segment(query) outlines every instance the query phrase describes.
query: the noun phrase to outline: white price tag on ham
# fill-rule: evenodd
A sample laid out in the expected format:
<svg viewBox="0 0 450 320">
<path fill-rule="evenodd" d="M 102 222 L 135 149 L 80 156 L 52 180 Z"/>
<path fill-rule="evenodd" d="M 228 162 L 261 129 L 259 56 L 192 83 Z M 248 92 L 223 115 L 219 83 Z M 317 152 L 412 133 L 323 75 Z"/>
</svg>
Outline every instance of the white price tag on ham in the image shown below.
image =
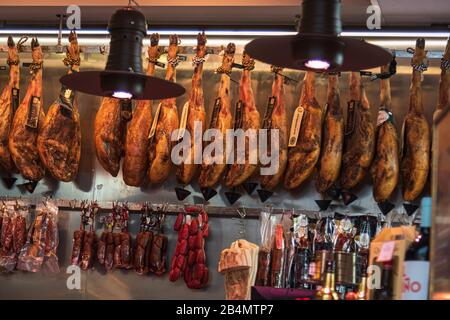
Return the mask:
<svg viewBox="0 0 450 320">
<path fill-rule="evenodd" d="M 185 133 L 187 124 L 187 120 L 189 112 L 189 102 L 190 101 L 186 102 L 183 108 L 182 112 L 178 134 L 177 141 L 178 141 L 182 139 Z"/>
<path fill-rule="evenodd" d="M 161 107 L 161 103 L 159 103 L 159 104 L 156 111 L 150 131 L 148 138 L 149 139 L 153 138 L 153 137 L 155 134 L 158 121 Z"/>
<path fill-rule="evenodd" d="M 294 113 L 293 119 L 292 121 L 289 139 L 289 142 L 288 147 L 294 147 L 296 146 L 301 127 L 302 120 L 304 113 L 304 108 L 302 107 L 297 107 Z"/>
<path fill-rule="evenodd" d="M 379 262 L 384 262 L 391 261 L 392 259 L 395 247 L 395 241 L 387 241 L 389 242 L 384 242 L 381 248 L 381 250 L 378 256 L 376 261 Z"/>
</svg>

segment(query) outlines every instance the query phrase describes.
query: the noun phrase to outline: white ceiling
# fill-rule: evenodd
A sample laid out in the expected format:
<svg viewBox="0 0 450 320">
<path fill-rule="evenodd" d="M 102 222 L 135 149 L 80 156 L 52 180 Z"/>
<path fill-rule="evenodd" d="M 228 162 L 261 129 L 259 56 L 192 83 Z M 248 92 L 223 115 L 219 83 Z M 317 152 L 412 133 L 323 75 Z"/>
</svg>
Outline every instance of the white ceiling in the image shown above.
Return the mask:
<svg viewBox="0 0 450 320">
<path fill-rule="evenodd" d="M 300 1 L 286 0 L 202 0 L 192 1 L 170 0 L 151 0 L 149 1 L 138 1 L 150 24 L 157 25 L 244 25 L 293 26 L 295 14 L 300 14 Z M 44 24 L 48 25 L 57 24 L 56 14 L 63 12 L 66 4 L 76 3 L 80 5 L 82 10 L 82 24 L 89 25 L 95 24 L 106 25 L 110 15 L 122 4 L 127 4 L 126 0 L 108 0 L 49 1 L 45 0 L 38 1 L 2 0 L 0 4 L 0 22 L 11 24 Z M 448 26 L 450 22 L 450 0 L 378 0 L 382 11 L 382 27 L 425 27 L 433 25 Z M 344 26 L 351 27 L 351 26 L 360 27 L 365 26 L 367 15 L 366 11 L 371 2 L 370 0 L 342 0 L 342 18 Z M 48 5 L 45 9 L 36 5 Z M 24 5 L 28 6 L 27 10 L 23 9 Z"/>
</svg>

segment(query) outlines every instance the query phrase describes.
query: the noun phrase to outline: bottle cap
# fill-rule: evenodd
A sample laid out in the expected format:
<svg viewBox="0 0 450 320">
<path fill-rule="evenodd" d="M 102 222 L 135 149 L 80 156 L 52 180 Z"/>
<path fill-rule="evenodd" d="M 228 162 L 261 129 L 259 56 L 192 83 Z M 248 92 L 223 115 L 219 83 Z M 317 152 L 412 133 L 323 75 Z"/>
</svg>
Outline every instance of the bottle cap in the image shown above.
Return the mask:
<svg viewBox="0 0 450 320">
<path fill-rule="evenodd" d="M 421 216 L 421 227 L 429 227 L 431 226 L 431 222 L 432 202 L 432 198 L 430 197 L 423 197 L 421 201 L 421 210 L 420 208 Z"/>
</svg>

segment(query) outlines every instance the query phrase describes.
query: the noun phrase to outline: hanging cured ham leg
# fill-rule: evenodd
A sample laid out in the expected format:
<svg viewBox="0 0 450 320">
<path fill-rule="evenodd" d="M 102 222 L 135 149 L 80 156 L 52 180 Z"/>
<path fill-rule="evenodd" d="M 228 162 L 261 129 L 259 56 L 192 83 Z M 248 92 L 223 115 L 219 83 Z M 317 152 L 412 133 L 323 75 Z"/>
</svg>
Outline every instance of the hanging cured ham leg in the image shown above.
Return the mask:
<svg viewBox="0 0 450 320">
<path fill-rule="evenodd" d="M 320 155 L 321 137 L 321 132 L 322 110 L 315 97 L 315 74 L 312 72 L 306 72 L 299 106 L 295 112 L 303 112 L 303 117 L 298 122 L 294 120 L 292 126 L 299 127 L 297 142 L 290 148 L 288 156 L 288 163 L 285 176 L 284 185 L 286 189 L 293 189 L 299 187 L 312 174 Z M 291 140 L 293 129 L 291 126 Z"/>
<path fill-rule="evenodd" d="M 177 168 L 176 175 L 179 182 L 184 185 L 189 184 L 194 177 L 199 166 L 193 162 L 197 152 L 201 154 L 201 150 L 195 150 L 194 142 L 196 136 L 203 137 L 203 135 L 205 124 L 205 115 L 204 100 L 202 84 L 203 62 L 204 64 L 206 53 L 206 36 L 204 32 L 198 34 L 196 54 L 193 60 L 193 63 L 195 67 L 192 79 L 192 87 L 188 103 L 188 112 L 186 126 L 186 130 L 190 135 L 190 147 L 185 159 L 188 163 L 182 162 Z M 201 126 L 201 131 L 197 133 L 198 129 L 198 122 Z"/>
<path fill-rule="evenodd" d="M 94 127 L 94 135 L 95 147 L 97 158 L 104 169 L 114 177 L 116 177 L 120 168 L 120 162 L 123 150 L 123 141 L 122 137 L 124 125 L 121 114 L 121 102 L 119 99 L 108 97 L 104 97 L 95 118 Z"/>
<path fill-rule="evenodd" d="M 31 45 L 33 62 L 30 67 L 32 76 L 27 91 L 26 95 L 15 114 L 9 139 L 9 147 L 14 163 L 24 178 L 33 181 L 38 181 L 44 177 L 44 168 L 39 156 L 37 145 L 37 138 L 42 126 L 45 117 L 42 105 L 42 73 L 43 57 L 42 50 L 37 39 L 32 39 Z"/>
<path fill-rule="evenodd" d="M 179 121 L 175 97 L 162 100 L 155 116 L 154 125 L 156 120 L 156 127 L 153 133 L 153 124 L 150 134 L 149 158 L 150 166 L 147 173 L 150 183 L 155 184 L 162 184 L 168 177 L 172 167 L 171 154 L 172 147 L 171 136 L 172 132 L 179 127 Z M 170 37 L 170 43 L 168 51 L 168 65 L 165 80 L 176 82 L 176 67 L 178 63 L 178 48 L 179 38 L 175 34 Z"/>
<path fill-rule="evenodd" d="M 370 109 L 370 105 L 363 86 L 361 82 L 361 77 L 359 72 L 352 72 L 350 76 L 350 92 L 351 100 L 348 105 L 347 118 L 344 141 L 344 152 L 342 162 L 341 176 L 340 180 L 342 188 L 348 190 L 352 189 L 361 183 L 365 177 L 368 170 L 372 162 L 374 154 L 375 138 L 375 130 Z"/>
<path fill-rule="evenodd" d="M 244 52 L 242 63 L 244 69 L 241 78 L 239 92 L 239 101 L 236 109 L 234 129 L 242 129 L 244 133 L 248 130 L 253 130 L 255 135 L 257 135 L 260 125 L 260 116 L 256 106 L 252 89 L 250 71 L 254 69 L 254 60 Z M 225 183 L 227 188 L 233 188 L 239 186 L 252 176 L 257 167 L 258 155 L 257 147 L 252 147 L 250 141 L 250 135 L 246 133 L 245 140 L 245 163 L 241 164 L 236 162 L 236 160 L 242 155 L 236 154 L 235 155 L 235 163 L 231 165 L 227 174 Z M 253 137 L 257 142 L 257 136 Z M 236 143 L 234 149 L 236 151 Z"/>
<path fill-rule="evenodd" d="M 333 187 L 339 177 L 341 166 L 343 148 L 344 134 L 344 124 L 343 111 L 340 102 L 340 96 L 338 75 L 330 75 L 328 81 L 328 92 L 327 105 L 324 123 L 322 145 L 319 166 L 319 173 L 316 185 L 317 191 L 323 194 Z"/>
<path fill-rule="evenodd" d="M 221 161 L 213 162 L 212 159 L 204 158 L 200 174 L 199 181 L 200 187 L 205 188 L 212 188 L 219 182 L 226 168 L 226 141 L 225 137 L 227 129 L 232 129 L 233 121 L 231 110 L 230 85 L 230 76 L 234 60 L 234 56 L 236 47 L 233 43 L 230 43 L 225 50 L 223 58 L 222 65 L 218 68 L 216 72 L 221 74 L 221 78 L 218 96 L 215 101 L 214 107 L 209 128 L 219 130 L 222 136 L 216 137 L 214 141 L 223 146 L 222 154 L 216 155 L 215 153 L 211 154 L 213 157 L 221 159 Z"/>
<path fill-rule="evenodd" d="M 398 138 L 396 128 L 394 124 L 391 106 L 391 92 L 389 79 L 381 79 L 381 90 L 380 99 L 381 105 L 378 117 L 377 125 L 375 157 L 371 168 L 371 172 L 373 183 L 373 195 L 376 202 L 381 203 L 388 200 L 397 185 L 399 176 L 399 155 Z M 385 66 L 380 69 L 382 73 L 388 72 L 390 66 Z"/>
<path fill-rule="evenodd" d="M 62 87 L 59 98 L 50 107 L 44 121 L 37 140 L 39 153 L 41 159 L 46 169 L 58 180 L 66 182 L 74 180 L 78 172 L 81 153 L 81 133 L 77 99 L 74 92 L 68 88 Z M 69 67 L 69 74 L 73 72 L 78 72 L 80 63 L 80 52 L 77 39 L 75 32 L 71 32 L 69 36 L 70 45 L 65 59 L 64 64 Z"/>
<path fill-rule="evenodd" d="M 268 147 L 267 149 L 269 153 L 276 152 L 278 153 L 277 161 L 274 163 L 268 164 L 277 168 L 276 173 L 272 175 L 262 175 L 261 180 L 261 187 L 267 190 L 273 190 L 280 182 L 283 178 L 287 163 L 288 149 L 288 132 L 287 117 L 283 99 L 284 93 L 284 80 L 281 72 L 282 68 L 272 67 L 275 77 L 272 87 L 272 95 L 269 99 L 268 107 L 263 122 L 262 129 L 274 130 L 278 130 L 279 137 L 278 141 L 270 142 L 270 131 L 268 134 Z M 272 151 L 272 146 L 274 147 Z"/>
<path fill-rule="evenodd" d="M 123 178 L 125 183 L 130 186 L 138 187 L 142 185 L 144 181 L 148 167 L 148 157 L 149 135 L 152 122 L 152 101 L 148 100 L 139 100 L 137 103 L 127 130 L 125 145 L 125 154 L 123 164 Z M 159 39 L 159 34 L 151 34 L 151 45 L 148 49 L 148 60 L 147 75 L 153 75 L 157 61 L 161 54 L 161 51 L 158 45 Z"/>
<path fill-rule="evenodd" d="M 423 190 L 427 181 L 430 161 L 430 127 L 424 115 L 424 111 L 422 99 L 422 71 L 426 69 L 425 62 L 426 57 L 425 44 L 425 39 L 417 39 L 415 51 L 412 61 L 413 71 L 410 92 L 410 107 L 404 121 L 403 154 L 401 165 L 403 184 L 403 199 L 406 201 L 412 201 L 419 197 Z"/>
<path fill-rule="evenodd" d="M 16 110 L 19 105 L 19 82 L 20 78 L 19 69 L 19 58 L 18 51 L 11 36 L 8 39 L 8 57 L 7 62 L 10 68 L 9 77 L 9 81 L 5 88 L 4 88 L 0 97 L 0 164 L 6 171 L 10 172 L 14 170 L 14 163 L 11 157 L 11 154 L 9 150 L 8 142 L 15 110 Z"/>
</svg>

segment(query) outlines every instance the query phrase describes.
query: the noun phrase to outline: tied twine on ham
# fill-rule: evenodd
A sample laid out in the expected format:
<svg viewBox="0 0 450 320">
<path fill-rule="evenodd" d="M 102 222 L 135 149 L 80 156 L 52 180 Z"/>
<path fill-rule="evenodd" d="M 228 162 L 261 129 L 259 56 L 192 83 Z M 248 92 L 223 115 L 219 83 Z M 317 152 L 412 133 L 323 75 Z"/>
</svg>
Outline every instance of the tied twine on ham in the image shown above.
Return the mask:
<svg viewBox="0 0 450 320">
<path fill-rule="evenodd" d="M 344 136 L 344 123 L 343 110 L 340 103 L 340 95 L 338 77 L 337 75 L 330 75 L 328 79 L 328 90 L 327 105 L 323 129 L 322 136 L 322 142 L 320 160 L 318 163 L 318 177 L 316 183 L 316 187 L 317 191 L 323 194 L 333 187 L 338 180 L 341 167 L 342 156 Z"/>
<path fill-rule="evenodd" d="M 186 155 L 183 156 L 185 160 L 177 167 L 176 173 L 177 179 L 181 184 L 185 185 L 189 184 L 197 172 L 198 165 L 193 162 L 196 154 L 202 152 L 195 146 L 196 136 L 203 137 L 203 135 L 205 124 L 205 115 L 204 100 L 202 84 L 203 65 L 207 51 L 206 46 L 206 36 L 204 32 L 198 34 L 197 39 L 197 46 L 195 58 L 193 58 L 194 72 L 192 79 L 192 86 L 188 104 L 188 113 L 186 125 L 186 130 L 190 135 L 190 146 Z M 194 127 L 196 122 L 201 124 L 201 132 L 195 132 Z M 187 137 L 183 137 L 184 140 Z"/>
<path fill-rule="evenodd" d="M 218 96 L 215 101 L 214 107 L 209 128 L 219 130 L 221 135 L 212 140 L 223 145 L 223 150 L 221 154 L 212 154 L 213 157 L 219 160 L 215 163 L 211 163 L 214 159 L 206 158 L 203 159 L 199 180 L 200 187 L 204 188 L 209 187 L 214 187 L 222 177 L 226 168 L 226 130 L 232 129 L 233 121 L 231 110 L 230 85 L 231 80 L 230 77 L 232 68 L 234 61 L 234 56 L 236 48 L 235 44 L 229 43 L 224 52 L 222 64 L 216 71 L 221 77 Z M 208 146 L 206 146 L 205 151 L 207 150 Z M 207 151 L 205 154 L 209 154 Z"/>
<path fill-rule="evenodd" d="M 283 69 L 272 66 L 271 69 L 274 74 L 274 81 L 272 87 L 272 95 L 269 99 L 269 103 L 263 123 L 262 129 L 278 130 L 279 134 L 279 138 L 278 141 L 271 141 L 270 131 L 269 130 L 268 145 L 267 149 L 270 156 L 272 152 L 278 152 L 278 161 L 270 164 L 277 168 L 276 173 L 272 175 L 263 175 L 261 178 L 261 187 L 267 190 L 272 190 L 279 184 L 283 177 L 287 165 L 288 147 L 288 132 L 287 117 L 283 99 L 284 93 L 284 80 L 281 71 Z"/>
<path fill-rule="evenodd" d="M 80 116 L 78 110 L 77 97 L 73 91 L 62 86 L 60 96 L 50 107 L 45 118 L 38 136 L 37 143 L 40 157 L 46 169 L 58 180 L 66 182 L 72 181 L 76 178 L 79 168 L 81 153 L 81 139 Z M 70 45 L 67 50 L 67 55 L 63 62 L 69 69 L 68 73 L 78 72 L 80 63 L 80 50 L 78 46 L 77 35 L 72 30 L 69 36 Z"/>
<path fill-rule="evenodd" d="M 31 43 L 33 61 L 30 66 L 31 78 L 25 97 L 15 113 L 9 138 L 9 148 L 13 160 L 17 168 L 24 178 L 33 181 L 38 181 L 42 179 L 45 174 L 44 167 L 39 156 L 37 144 L 37 139 L 45 117 L 43 109 L 42 88 L 42 76 L 43 56 L 42 49 L 39 44 L 38 40 L 34 38 Z"/>
<path fill-rule="evenodd" d="M 412 201 L 418 198 L 422 192 L 426 184 L 430 167 L 430 147 L 431 143 L 430 128 L 424 114 L 424 110 L 422 98 L 422 76 L 423 72 L 426 68 L 425 61 L 427 53 L 425 50 L 425 39 L 419 38 L 416 43 L 416 47 L 414 53 L 411 63 L 413 67 L 412 81 L 410 91 L 410 108 L 404 120 L 402 141 L 403 142 L 401 166 L 402 182 L 402 191 L 404 201 Z"/>
<path fill-rule="evenodd" d="M 284 182 L 285 189 L 294 189 L 300 186 L 306 180 L 310 177 L 315 167 L 320 155 L 321 139 L 321 134 L 322 128 L 321 124 L 322 118 L 322 110 L 315 97 L 315 74 L 312 72 L 306 72 L 302 93 L 300 99 L 299 107 L 303 109 L 303 117 L 301 121 L 301 126 L 296 145 L 289 149 L 288 162 Z"/>
<path fill-rule="evenodd" d="M 150 165 L 147 174 L 149 180 L 151 184 L 161 184 L 168 178 L 172 166 L 171 155 L 171 151 L 174 144 L 171 140 L 171 136 L 173 131 L 179 128 L 179 120 L 175 97 L 162 100 L 159 107 L 159 115 L 153 120 L 157 122 L 156 129 L 151 138 L 149 149 L 149 161 Z M 175 69 L 179 62 L 178 51 L 179 38 L 176 34 L 169 37 L 168 62 L 165 80 L 176 82 L 176 71 Z"/>
<path fill-rule="evenodd" d="M 152 122 L 152 100 L 139 100 L 137 103 L 127 130 L 124 148 L 125 152 L 122 169 L 124 182 L 129 186 L 140 187 L 143 183 L 148 169 L 149 161 L 147 154 L 149 145 L 149 135 Z M 150 36 L 150 45 L 148 49 L 148 65 L 146 74 L 150 76 L 154 74 L 155 69 L 155 65 L 161 54 L 161 50 L 158 44 L 160 39 L 159 34 L 155 33 Z"/>
<path fill-rule="evenodd" d="M 9 81 L 3 90 L 0 97 L 0 164 L 6 171 L 11 172 L 15 170 L 15 166 L 9 149 L 8 142 L 15 110 L 17 109 L 19 100 L 19 82 L 20 78 L 19 67 L 19 56 L 17 47 L 16 47 L 12 37 L 8 37 L 8 56 L 7 63 L 10 67 L 9 76 Z"/>
<path fill-rule="evenodd" d="M 242 61 L 243 69 L 239 87 L 239 101 L 236 108 L 237 110 L 235 117 L 234 129 L 241 129 L 245 132 L 248 130 L 253 129 L 256 136 L 260 127 L 260 116 L 255 103 L 253 91 L 251 85 L 251 78 L 250 71 L 254 69 L 255 61 L 244 51 Z M 237 145 L 235 142 L 234 154 L 235 152 L 235 162 L 230 166 L 225 181 L 226 188 L 234 188 L 240 185 L 249 179 L 253 174 L 257 168 L 258 156 L 258 149 L 250 147 L 250 139 L 249 135 L 245 135 L 245 152 L 244 157 L 245 163 L 241 164 L 236 162 L 236 160 L 243 155 L 237 153 Z"/>
<path fill-rule="evenodd" d="M 393 119 L 391 103 L 391 94 L 390 79 L 381 79 L 381 84 L 380 99 L 381 105 L 378 117 L 377 126 L 376 139 L 375 156 L 371 168 L 371 172 L 373 184 L 373 196 L 376 202 L 381 203 L 388 200 L 398 184 L 400 170 L 399 165 L 399 149 L 397 131 Z M 381 67 L 382 74 L 389 71 L 389 65 Z"/>
</svg>

